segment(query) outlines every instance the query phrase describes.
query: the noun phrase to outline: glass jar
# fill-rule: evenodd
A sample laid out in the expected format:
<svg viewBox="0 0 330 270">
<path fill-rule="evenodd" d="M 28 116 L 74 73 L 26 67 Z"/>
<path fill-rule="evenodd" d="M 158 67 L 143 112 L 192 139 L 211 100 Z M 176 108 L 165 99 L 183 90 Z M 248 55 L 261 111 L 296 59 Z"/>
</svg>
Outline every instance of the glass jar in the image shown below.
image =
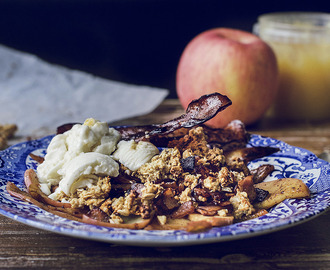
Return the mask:
<svg viewBox="0 0 330 270">
<path fill-rule="evenodd" d="M 283 13 L 273 13 L 261 15 L 258 19 L 258 23 L 254 27 L 253 32 L 270 45 L 276 54 L 279 70 L 279 90 L 277 98 L 269 113 L 273 117 L 280 119 L 293 120 L 330 120 L 330 14 L 325 13 L 303 12 L 285 12 Z"/>
</svg>

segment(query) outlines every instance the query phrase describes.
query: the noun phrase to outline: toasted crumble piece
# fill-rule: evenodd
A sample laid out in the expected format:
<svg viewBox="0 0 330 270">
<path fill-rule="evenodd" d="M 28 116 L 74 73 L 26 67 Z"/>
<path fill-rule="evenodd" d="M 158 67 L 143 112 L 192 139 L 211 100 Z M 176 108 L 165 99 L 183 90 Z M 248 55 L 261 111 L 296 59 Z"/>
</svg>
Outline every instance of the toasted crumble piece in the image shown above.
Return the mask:
<svg viewBox="0 0 330 270">
<path fill-rule="evenodd" d="M 133 175 L 140 179 L 142 183 L 149 182 L 160 182 L 165 179 L 174 180 L 176 181 L 180 177 L 183 171 L 180 161 L 181 157 L 180 151 L 176 148 L 170 148 L 168 149 L 164 149 L 160 154 L 153 157 L 151 161 L 141 166 Z"/>
<path fill-rule="evenodd" d="M 222 209 L 218 211 L 217 214 L 219 217 L 224 217 L 228 216 L 228 211 L 229 213 L 228 209 Z"/>
<path fill-rule="evenodd" d="M 193 156 L 198 156 L 196 165 L 200 165 L 205 166 L 211 165 L 220 167 L 225 164 L 225 158 L 222 149 L 215 147 L 210 148 L 208 144 L 206 136 L 202 127 L 198 127 L 190 130 L 189 133 L 176 143 L 180 144 L 179 145 L 183 144 L 181 150 L 183 151 L 182 156 L 184 159 Z"/>
<path fill-rule="evenodd" d="M 8 145 L 8 139 L 10 139 L 14 135 L 17 130 L 17 126 L 14 124 L 7 124 L 3 125 L 0 125 L 0 150 L 1 150 L 5 149 Z"/>
<path fill-rule="evenodd" d="M 157 218 L 157 222 L 158 221 L 160 225 L 165 225 L 167 221 L 167 216 L 165 215 L 161 215 L 159 216 L 158 214 Z"/>
<path fill-rule="evenodd" d="M 113 199 L 111 205 L 112 210 L 112 214 L 125 216 L 134 215 L 138 215 L 139 213 L 139 205 L 138 203 L 136 194 L 134 192 L 130 192 L 128 195 Z"/>
<path fill-rule="evenodd" d="M 220 183 L 220 184 L 222 188 L 230 186 L 238 182 L 237 178 L 236 180 L 235 178 L 235 174 L 234 174 L 226 167 L 222 167 L 218 174 L 218 176 L 217 178 Z"/>
<path fill-rule="evenodd" d="M 115 214 L 111 214 L 110 217 L 109 222 L 115 224 L 119 224 L 124 223 L 124 221 L 119 215 Z"/>
<path fill-rule="evenodd" d="M 2 150 L 6 148 L 7 148 L 7 139 L 0 134 L 0 150 Z"/>
<path fill-rule="evenodd" d="M 99 207 L 100 209 L 108 215 L 111 216 L 112 214 L 112 207 L 111 207 L 113 200 L 111 198 L 107 198 L 109 199 L 104 200 L 102 204 Z"/>
<path fill-rule="evenodd" d="M 234 176 L 235 180 L 235 184 L 236 183 L 245 178 L 246 176 L 244 172 L 242 170 L 241 172 L 235 171 L 230 171 Z"/>
<path fill-rule="evenodd" d="M 2 134 L 5 138 L 9 139 L 10 138 L 14 135 L 17 130 L 17 125 L 13 124 L 6 124 L 4 125 L 0 125 L 0 134 Z"/>
<path fill-rule="evenodd" d="M 189 187 L 188 187 L 182 192 L 181 193 L 177 198 L 178 199 L 180 204 L 183 204 L 184 203 L 192 200 L 191 193 L 192 193 L 192 189 Z"/>
<path fill-rule="evenodd" d="M 238 189 L 237 194 L 230 198 L 230 203 L 232 204 L 233 208 L 233 214 L 236 220 L 237 219 L 238 220 L 243 218 L 244 217 L 249 216 L 254 213 L 255 210 L 249 200 L 246 192 L 240 192 Z"/>
<path fill-rule="evenodd" d="M 234 158 L 236 159 L 233 159 L 231 163 L 228 167 L 230 170 L 236 171 L 243 172 L 245 176 L 249 175 L 250 173 L 250 172 L 246 164 L 239 158 Z"/>
<path fill-rule="evenodd" d="M 108 196 L 111 190 L 111 185 L 110 178 L 108 177 L 104 177 L 102 178 L 100 177 L 95 185 L 90 186 L 92 187 L 77 189 L 77 190 L 69 199 L 69 201 L 73 208 L 81 208 L 85 206 L 89 206 L 91 210 L 94 206 L 99 207 L 104 201 Z"/>
<path fill-rule="evenodd" d="M 100 209 L 104 212 L 110 216 L 110 218 L 115 218 L 117 222 L 121 220 L 118 216 L 140 215 L 143 218 L 148 218 L 152 210 L 153 199 L 158 197 L 162 193 L 163 189 L 159 184 L 155 184 L 150 182 L 146 182 L 143 188 L 138 192 L 133 189 L 128 193 L 124 196 L 117 198 L 108 198 L 100 205 Z"/>
<path fill-rule="evenodd" d="M 208 189 L 212 192 L 219 191 L 221 191 L 220 179 L 216 177 L 208 176 L 207 178 L 203 179 L 203 186 Z"/>
<path fill-rule="evenodd" d="M 196 165 L 200 165 L 205 166 L 212 165 L 218 167 L 222 167 L 225 163 L 225 158 L 222 150 L 216 147 L 211 148 L 207 147 L 206 147 L 202 150 L 205 152 L 199 152 L 199 159 L 197 159 Z M 192 152 L 191 149 L 188 149 L 184 151 L 183 156 L 188 156 L 198 154 L 196 152 Z"/>
<path fill-rule="evenodd" d="M 58 192 L 56 199 L 59 201 L 63 202 L 67 202 L 70 203 L 69 201 L 70 199 L 70 197 L 63 192 L 62 190 L 59 194 Z M 55 189 L 56 190 L 58 186 L 56 187 L 53 186 L 52 188 L 55 193 Z M 74 206 L 71 204 L 72 208 L 80 208 L 75 205 L 76 206 Z"/>
<path fill-rule="evenodd" d="M 144 202 L 154 200 L 152 199 L 156 198 L 162 193 L 163 189 L 159 184 L 155 184 L 151 182 L 147 182 L 144 184 L 144 188 L 140 191 L 142 192 L 141 197 L 142 204 Z"/>
<path fill-rule="evenodd" d="M 234 187 L 235 184 L 241 179 L 241 175 L 239 173 L 235 174 L 232 172 L 226 167 L 222 167 L 218 173 L 214 173 L 210 172 L 209 176 L 204 179 L 203 180 L 203 186 L 208 189 L 212 192 L 219 191 L 225 191 L 229 190 L 226 188 L 230 187 Z M 236 176 L 238 176 L 237 178 L 236 180 Z"/>
<path fill-rule="evenodd" d="M 197 127 L 195 128 L 191 128 L 188 133 L 188 134 L 181 138 L 170 143 L 168 147 L 178 147 L 180 151 L 180 152 L 184 152 L 186 149 L 190 149 L 195 155 L 201 155 L 207 147 L 207 141 L 206 136 L 202 127 Z"/>
<path fill-rule="evenodd" d="M 198 182 L 199 182 L 200 176 L 199 174 L 195 175 L 191 174 L 186 174 L 185 173 L 183 182 L 184 186 L 188 187 L 192 190 L 193 188 L 197 186 Z"/>
</svg>

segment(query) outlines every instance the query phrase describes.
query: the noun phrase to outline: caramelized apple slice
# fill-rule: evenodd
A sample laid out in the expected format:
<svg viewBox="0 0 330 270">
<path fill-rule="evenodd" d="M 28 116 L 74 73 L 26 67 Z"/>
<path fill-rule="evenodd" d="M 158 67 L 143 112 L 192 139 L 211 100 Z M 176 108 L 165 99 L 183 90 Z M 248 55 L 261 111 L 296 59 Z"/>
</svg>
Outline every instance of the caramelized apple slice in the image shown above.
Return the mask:
<svg viewBox="0 0 330 270">
<path fill-rule="evenodd" d="M 39 200 L 47 204 L 58 207 L 70 208 L 72 206 L 68 203 L 64 203 L 50 199 L 48 196 L 41 191 L 39 181 L 36 173 L 33 169 L 29 169 L 25 171 L 24 176 L 24 181 L 29 193 L 34 199 Z"/>
<path fill-rule="evenodd" d="M 285 199 L 302 198 L 306 198 L 310 196 L 310 190 L 302 180 L 294 178 L 284 178 L 271 181 L 259 183 L 254 186 L 257 188 L 270 192 L 267 198 L 261 202 L 254 205 L 257 209 L 268 209 L 280 203 Z"/>
</svg>

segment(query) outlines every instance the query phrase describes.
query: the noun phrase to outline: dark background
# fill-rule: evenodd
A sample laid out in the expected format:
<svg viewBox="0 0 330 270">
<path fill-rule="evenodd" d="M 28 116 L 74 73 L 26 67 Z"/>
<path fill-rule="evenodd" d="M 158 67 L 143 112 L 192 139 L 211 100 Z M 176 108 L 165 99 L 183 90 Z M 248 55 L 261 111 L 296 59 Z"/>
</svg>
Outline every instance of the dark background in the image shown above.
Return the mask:
<svg viewBox="0 0 330 270">
<path fill-rule="evenodd" d="M 84 71 L 109 79 L 135 84 L 139 84 L 170 89 L 170 97 L 176 97 L 175 88 L 175 75 L 178 62 L 183 49 L 192 38 L 201 32 L 214 27 L 229 27 L 250 31 L 258 16 L 264 13 L 283 11 L 309 11 L 330 12 L 330 1 L 272 1 L 174 0 L 84 0 L 77 1 L 33 0 L 19 1 L 15 0 L 0 0 L 0 44 L 37 55 L 41 58 L 49 62 Z"/>
</svg>

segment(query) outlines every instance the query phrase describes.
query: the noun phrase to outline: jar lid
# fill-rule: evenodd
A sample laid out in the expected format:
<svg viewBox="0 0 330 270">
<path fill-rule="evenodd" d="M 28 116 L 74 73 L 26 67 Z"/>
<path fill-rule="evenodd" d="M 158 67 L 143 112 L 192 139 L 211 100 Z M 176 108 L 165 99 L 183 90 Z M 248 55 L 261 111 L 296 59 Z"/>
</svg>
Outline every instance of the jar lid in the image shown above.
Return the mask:
<svg viewBox="0 0 330 270">
<path fill-rule="evenodd" d="M 273 37 L 274 39 L 279 38 L 283 38 L 299 39 L 299 41 L 304 40 L 306 41 L 320 38 L 330 40 L 330 13 L 312 12 L 280 12 L 278 13 L 272 13 L 264 14 L 258 17 L 258 23 L 254 27 L 253 32 L 261 36 Z"/>
</svg>

